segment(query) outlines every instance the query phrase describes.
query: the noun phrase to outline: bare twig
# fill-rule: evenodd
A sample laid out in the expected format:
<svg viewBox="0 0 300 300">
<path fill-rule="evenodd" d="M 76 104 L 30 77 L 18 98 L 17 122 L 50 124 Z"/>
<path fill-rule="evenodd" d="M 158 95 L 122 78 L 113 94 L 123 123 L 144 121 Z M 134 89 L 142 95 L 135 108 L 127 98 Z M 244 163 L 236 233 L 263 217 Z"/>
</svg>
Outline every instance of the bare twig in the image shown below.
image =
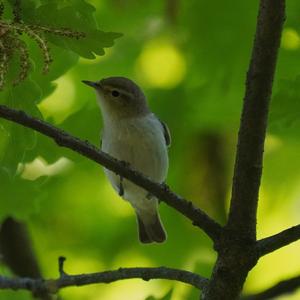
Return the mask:
<svg viewBox="0 0 300 300">
<path fill-rule="evenodd" d="M 86 141 L 85 142 L 46 122 L 27 115 L 25 112 L 15 110 L 3 105 L 0 105 L 0 117 L 14 122 L 35 130 L 55 140 L 58 145 L 68 148 L 100 164 L 106 168 L 144 188 L 159 199 L 175 209 L 192 221 L 194 225 L 204 230 L 205 233 L 215 241 L 218 239 L 221 230 L 221 226 L 200 209 L 195 207 L 192 202 L 190 202 L 172 192 L 165 184 L 160 184 L 152 181 L 140 173 L 130 168 L 122 162 L 108 155 Z"/>
<path fill-rule="evenodd" d="M 64 262 L 66 261 L 66 257 L 62 256 L 60 256 L 58 260 L 58 266 L 60 277 L 63 277 L 67 275 L 64 270 Z"/>
<path fill-rule="evenodd" d="M 277 234 L 263 239 L 258 241 L 257 243 L 258 251 L 260 256 L 263 256 L 280 248 L 286 246 L 291 243 L 295 242 L 300 239 L 300 223 L 299 225 L 292 227 L 281 232 Z"/>
<path fill-rule="evenodd" d="M 96 273 L 75 275 L 69 275 L 65 274 L 57 279 L 51 279 L 47 280 L 27 278 L 9 278 L 0 276 L 0 289 L 29 290 L 35 293 L 40 292 L 56 293 L 61 288 L 73 286 L 81 286 L 99 283 L 109 283 L 126 279 L 139 278 L 147 281 L 153 279 L 166 279 L 180 281 L 191 285 L 199 289 L 203 289 L 207 285 L 208 279 L 205 278 L 191 272 L 175 269 L 163 267 L 159 267 L 157 268 L 121 268 L 117 270 L 108 271 Z"/>
<path fill-rule="evenodd" d="M 275 299 L 275 297 L 282 296 L 282 295 L 294 292 L 298 289 L 300 288 L 300 275 L 295 277 L 282 281 L 271 287 L 266 290 L 259 293 L 243 297 L 242 296 L 242 300 L 266 300 Z"/>
</svg>

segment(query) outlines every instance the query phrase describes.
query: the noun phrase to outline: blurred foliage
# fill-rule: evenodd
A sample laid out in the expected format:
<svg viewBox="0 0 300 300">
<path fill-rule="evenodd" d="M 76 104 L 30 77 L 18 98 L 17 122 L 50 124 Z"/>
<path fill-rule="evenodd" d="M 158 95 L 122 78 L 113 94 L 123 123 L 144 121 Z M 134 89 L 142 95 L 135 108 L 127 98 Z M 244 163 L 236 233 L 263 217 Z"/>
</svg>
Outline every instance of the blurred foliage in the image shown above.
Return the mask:
<svg viewBox="0 0 300 300">
<path fill-rule="evenodd" d="M 146 300 L 170 300 L 172 295 L 172 290 L 170 290 L 166 295 L 161 298 L 159 298 L 159 299 L 152 296 L 147 297 Z"/>
<path fill-rule="evenodd" d="M 19 37 L 26 43 L 31 61 L 29 77 L 17 86 L 12 86 L 9 81 L 18 70 L 18 56 L 12 58 L 8 75 L 8 83 L 0 94 L 0 102 L 45 119 L 83 139 L 99 145 L 101 128 L 101 116 L 93 91 L 81 84 L 81 79 L 94 80 L 113 75 L 130 77 L 143 86 L 153 110 L 170 128 L 173 142 L 170 152 L 170 167 L 168 182 L 174 191 L 192 200 L 224 224 L 228 205 L 237 131 L 244 89 L 244 83 L 255 29 L 258 1 L 229 1 L 167 0 L 163 1 L 127 0 L 70 0 L 58 1 L 42 0 L 38 1 L 22 1 L 22 15 L 24 22 L 56 27 L 65 27 L 87 33 L 87 38 L 78 40 L 46 33 L 46 37 L 53 61 L 47 74 L 42 75 L 43 59 L 39 48 L 34 41 L 23 35 Z M 162 245 L 141 245 L 138 241 L 133 210 L 113 192 L 104 176 L 100 166 L 66 149 L 60 148 L 50 140 L 25 128 L 0 120 L 0 185 L 1 189 L 0 218 L 10 215 L 27 221 L 45 277 L 57 276 L 57 256 L 67 256 L 66 272 L 73 273 L 90 272 L 129 266 L 153 266 L 164 265 L 195 271 L 209 277 L 215 258 L 209 239 L 195 228 L 183 217 L 162 203 L 160 209 L 168 234 L 168 241 Z M 300 1 L 290 0 L 287 5 L 287 18 L 283 34 L 270 114 L 270 124 L 266 141 L 265 162 L 260 199 L 258 226 L 258 237 L 269 235 L 300 222 L 300 201 L 299 79 L 300 68 Z M 197 300 L 200 293 L 186 285 L 169 281 L 155 280 L 146 283 L 140 280 L 130 280 L 111 284 L 66 289 L 60 292 L 63 299 L 117 300 L 122 299 L 139 300 L 150 299 Z M 298 273 L 299 247 L 296 243 L 262 259 L 249 275 L 245 289 L 253 292 Z M 0 293 L 1 299 L 31 299 L 28 292 L 7 292 Z M 12 18 L 8 7 L 14 1 L 5 1 L 4 18 Z M 119 35 L 109 31 L 125 34 L 112 47 L 108 49 Z M 279 299 L 299 299 L 299 293 Z M 9 274 L 4 265 L 1 273 Z"/>
</svg>

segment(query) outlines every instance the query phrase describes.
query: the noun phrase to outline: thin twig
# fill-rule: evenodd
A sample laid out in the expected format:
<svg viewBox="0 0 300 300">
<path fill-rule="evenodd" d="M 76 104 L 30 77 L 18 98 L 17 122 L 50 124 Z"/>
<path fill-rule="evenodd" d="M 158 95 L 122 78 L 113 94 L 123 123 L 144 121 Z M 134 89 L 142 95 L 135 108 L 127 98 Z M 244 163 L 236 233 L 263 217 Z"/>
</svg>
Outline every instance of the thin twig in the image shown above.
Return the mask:
<svg viewBox="0 0 300 300">
<path fill-rule="evenodd" d="M 280 248 L 286 246 L 291 243 L 295 242 L 300 239 L 300 223 L 299 225 L 292 227 L 281 232 L 275 235 L 262 239 L 257 242 L 258 251 L 260 256 L 263 256 Z"/>
<path fill-rule="evenodd" d="M 180 281 L 191 285 L 199 289 L 202 289 L 206 287 L 208 279 L 188 271 L 181 270 L 163 267 L 156 268 L 121 268 L 117 270 L 108 271 L 88 274 L 72 275 L 65 274 L 57 279 L 51 279 L 47 280 L 27 278 L 8 278 L 0 275 L 0 289 L 29 290 L 35 293 L 38 291 L 41 292 L 56 293 L 59 289 L 72 286 L 81 286 L 99 283 L 109 283 L 126 279 L 139 278 L 148 281 L 152 279 L 164 279 Z"/>
<path fill-rule="evenodd" d="M 295 277 L 282 281 L 271 287 L 266 290 L 259 293 L 247 296 L 240 298 L 243 300 L 266 300 L 275 299 L 275 297 L 279 297 L 285 294 L 296 292 L 295 291 L 300 288 L 300 275 Z"/>
<path fill-rule="evenodd" d="M 66 261 L 66 257 L 62 256 L 61 255 L 58 259 L 58 266 L 60 277 L 61 278 L 67 275 L 64 270 L 64 262 Z"/>
<path fill-rule="evenodd" d="M 194 225 L 200 228 L 214 241 L 218 239 L 222 228 L 219 224 L 209 217 L 205 212 L 200 209 L 195 207 L 192 202 L 190 202 L 172 192 L 165 184 L 160 184 L 152 181 L 140 173 L 130 168 L 122 162 L 108 155 L 86 141 L 85 142 L 48 123 L 33 117 L 29 116 L 24 112 L 15 110 L 3 105 L 0 105 L 0 117 L 14 122 L 35 130 L 55 140 L 58 145 L 68 148 L 94 161 L 108 169 L 144 188 L 159 199 L 175 209 L 192 221 Z"/>
</svg>

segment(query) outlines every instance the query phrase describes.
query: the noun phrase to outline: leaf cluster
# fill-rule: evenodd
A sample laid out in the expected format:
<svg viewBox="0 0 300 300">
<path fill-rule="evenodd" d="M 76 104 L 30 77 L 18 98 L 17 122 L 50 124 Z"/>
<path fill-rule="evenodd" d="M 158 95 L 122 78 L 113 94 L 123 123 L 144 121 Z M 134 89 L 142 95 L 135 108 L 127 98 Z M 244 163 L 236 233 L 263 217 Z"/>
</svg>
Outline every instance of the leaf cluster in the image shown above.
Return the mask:
<svg viewBox="0 0 300 300">
<path fill-rule="evenodd" d="M 48 43 L 44 33 L 52 34 L 75 39 L 83 38 L 85 34 L 81 32 L 67 28 L 59 27 L 61 28 L 55 28 L 43 25 L 35 24 L 33 18 L 33 23 L 24 23 L 22 16 L 22 7 L 20 1 L 15 1 L 12 5 L 13 20 L 1 19 L 0 24 L 0 89 L 3 89 L 5 82 L 5 77 L 8 72 L 11 60 L 14 54 L 17 53 L 19 57 L 19 73 L 17 78 L 13 80 L 13 84 L 15 85 L 25 80 L 28 75 L 31 65 L 29 57 L 29 53 L 26 42 L 21 37 L 25 34 L 31 39 L 36 42 L 42 54 L 44 62 L 43 72 L 46 73 L 49 71 L 50 64 L 52 60 Z M 0 17 L 3 16 L 5 6 L 3 2 L 0 3 Z"/>
<path fill-rule="evenodd" d="M 120 34 L 100 30 L 94 16 L 95 8 L 85 1 L 46 1 L 29 0 L 23 1 L 8 0 L 0 2 L 0 103 L 24 110 L 38 117 L 43 117 L 38 107 L 39 102 L 56 89 L 53 81 L 65 73 L 78 62 L 79 57 L 94 59 L 98 56 L 104 55 L 104 48 L 112 47 L 115 39 L 121 36 Z M 7 181 L 19 186 L 21 163 L 25 160 L 31 159 L 27 154 L 37 146 L 37 136 L 34 132 L 1 120 L 0 125 L 0 176 Z M 6 202 L 1 202 L 0 206 L 5 214 L 18 214 L 16 207 L 8 206 Z M 34 189 L 30 188 L 32 197 L 38 196 L 38 188 L 42 182 L 34 182 Z M 27 216 L 29 212 L 35 210 L 33 205 L 31 210 L 24 210 L 23 216 Z M 23 211 L 20 206 L 19 212 Z M 20 197 L 16 196 L 15 201 Z M 32 153 L 32 157 L 37 155 Z"/>
</svg>

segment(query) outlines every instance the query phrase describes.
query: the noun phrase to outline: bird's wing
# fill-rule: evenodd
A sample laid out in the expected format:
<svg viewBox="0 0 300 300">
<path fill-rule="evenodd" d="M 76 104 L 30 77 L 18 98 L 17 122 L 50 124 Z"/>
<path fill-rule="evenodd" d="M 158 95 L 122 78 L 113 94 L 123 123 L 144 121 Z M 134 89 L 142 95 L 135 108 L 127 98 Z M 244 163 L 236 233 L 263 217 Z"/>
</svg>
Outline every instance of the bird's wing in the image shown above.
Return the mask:
<svg viewBox="0 0 300 300">
<path fill-rule="evenodd" d="M 162 126 L 163 130 L 164 138 L 165 136 L 166 145 L 169 146 L 171 145 L 171 137 L 170 132 L 168 127 L 163 121 L 159 120 Z"/>
</svg>

